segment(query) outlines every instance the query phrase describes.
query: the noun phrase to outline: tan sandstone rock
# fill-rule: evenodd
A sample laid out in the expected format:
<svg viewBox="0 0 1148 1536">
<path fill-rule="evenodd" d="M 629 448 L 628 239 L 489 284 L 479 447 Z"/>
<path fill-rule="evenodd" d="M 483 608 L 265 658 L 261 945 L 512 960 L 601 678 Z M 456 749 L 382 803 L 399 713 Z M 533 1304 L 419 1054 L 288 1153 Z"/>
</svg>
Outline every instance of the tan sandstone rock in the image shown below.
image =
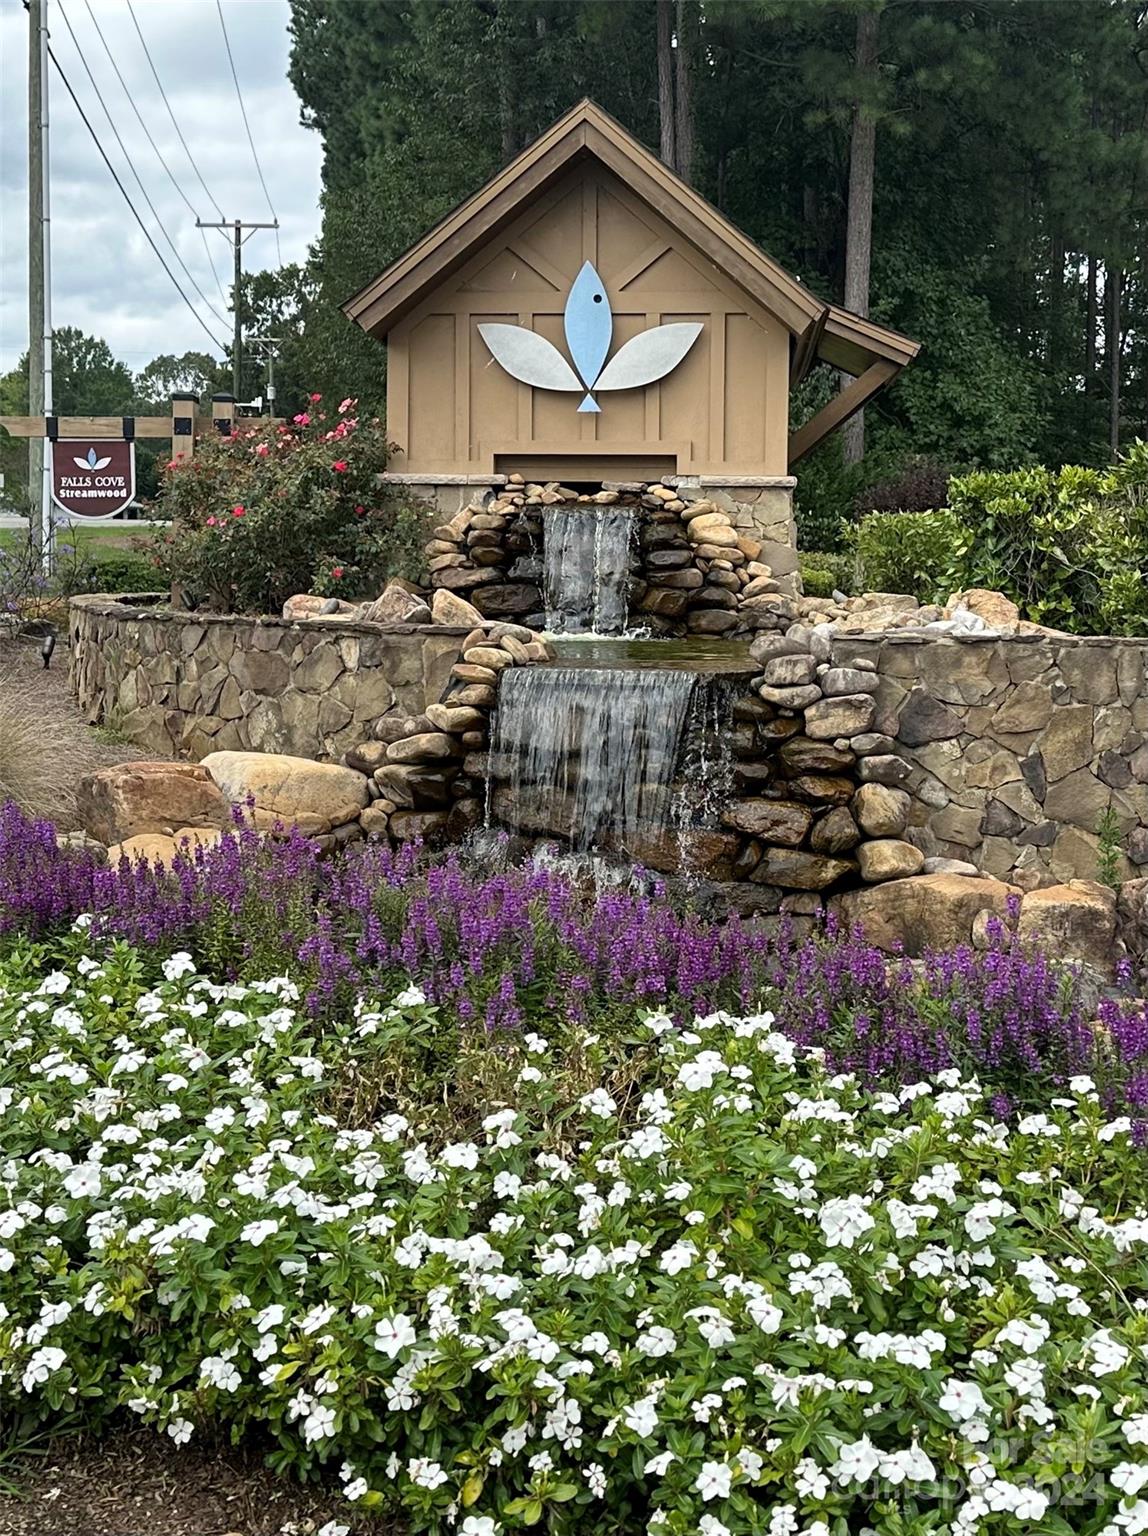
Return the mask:
<svg viewBox="0 0 1148 1536">
<path fill-rule="evenodd" d="M 330 826 L 341 825 L 368 803 L 367 778 L 361 773 L 348 767 L 280 754 L 233 751 L 211 753 L 201 762 L 230 804 L 246 808 L 249 799 L 254 799 L 256 826 L 268 826 L 277 819 L 287 826 L 298 825 L 306 831 L 316 830 L 322 822 Z"/>
<path fill-rule="evenodd" d="M 169 867 L 177 854 L 193 852 L 197 846 L 210 846 L 218 842 L 222 834 L 218 828 L 181 827 L 169 835 L 158 833 L 142 833 L 124 839 L 110 846 L 107 851 L 109 864 L 115 866 L 123 856 L 132 862 L 145 861 L 150 864 L 157 863 Z"/>
<path fill-rule="evenodd" d="M 1019 923 L 1019 934 L 1035 941 L 1056 957 L 1082 960 L 1108 973 L 1112 971 L 1116 958 L 1116 894 L 1106 887 L 1089 880 L 1074 880 L 1032 891 L 1023 897 Z"/>
<path fill-rule="evenodd" d="M 866 835 L 873 838 L 898 838 L 907 826 L 911 803 L 910 797 L 904 790 L 876 783 L 865 783 L 859 788 L 853 798 L 852 809 L 855 818 Z"/>
<path fill-rule="evenodd" d="M 948 613 L 957 608 L 962 608 L 976 614 L 994 629 L 1006 630 L 1017 626 L 1020 621 L 1020 613 L 1017 605 L 1000 592 L 990 589 L 973 588 L 956 594 L 951 598 Z"/>
<path fill-rule="evenodd" d="M 281 615 L 285 621 L 294 622 L 316 618 L 350 616 L 358 613 L 357 605 L 335 598 L 326 598 L 312 594 L 296 594 L 285 600 Z"/>
<path fill-rule="evenodd" d="M 899 880 L 920 874 L 924 865 L 924 854 L 912 844 L 892 837 L 860 843 L 856 851 L 861 878 L 868 883 Z"/>
<path fill-rule="evenodd" d="M 78 791 L 78 814 L 87 834 L 105 845 L 118 844 L 139 834 L 170 834 L 177 828 L 221 827 L 228 821 L 228 805 L 204 765 L 159 761 L 139 761 L 108 766 L 82 778 Z"/>
<path fill-rule="evenodd" d="M 427 623 L 431 621 L 431 610 L 424 599 L 397 581 L 390 581 L 380 596 L 364 611 L 363 617 L 366 621 L 380 623 Z"/>
<path fill-rule="evenodd" d="M 451 592 L 444 588 L 439 588 L 434 594 L 431 606 L 431 617 L 433 623 L 441 625 L 475 627 L 481 626 L 484 620 L 478 609 L 456 593 Z"/>
<path fill-rule="evenodd" d="M 1020 895 L 1012 887 L 994 879 L 935 873 L 896 880 L 841 894 L 835 901 L 841 916 L 849 926 L 860 925 L 873 945 L 890 952 L 900 950 L 914 958 L 927 949 L 951 948 L 970 942 L 974 918 L 986 908 L 1004 920 L 1010 894 Z"/>
</svg>

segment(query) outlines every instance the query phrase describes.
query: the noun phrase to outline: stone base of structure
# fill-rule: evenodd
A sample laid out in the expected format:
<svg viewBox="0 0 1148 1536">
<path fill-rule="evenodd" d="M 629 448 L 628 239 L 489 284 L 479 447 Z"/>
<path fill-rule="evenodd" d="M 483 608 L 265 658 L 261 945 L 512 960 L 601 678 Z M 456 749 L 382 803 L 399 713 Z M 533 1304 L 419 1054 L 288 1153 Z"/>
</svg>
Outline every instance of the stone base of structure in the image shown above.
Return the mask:
<svg viewBox="0 0 1148 1536">
<path fill-rule="evenodd" d="M 689 503 L 707 499 L 728 514 L 735 528 L 763 542 L 761 560 L 771 567 L 783 591 L 792 596 L 801 594 L 793 497 L 796 481 L 794 476 L 664 476 L 660 483 L 676 488 L 682 500 Z M 508 483 L 507 474 L 476 475 L 420 474 L 389 472 L 380 477 L 382 484 L 402 488 L 426 503 L 441 519 L 448 519 L 474 503 L 499 495 Z M 614 482 L 606 480 L 593 483 L 608 487 Z"/>
<path fill-rule="evenodd" d="M 667 481 L 676 487 L 680 497 L 688 503 L 703 499 L 712 501 L 730 516 L 735 528 L 762 541 L 764 547 L 761 560 L 770 566 L 786 591 L 800 592 L 796 531 L 792 499 L 797 480 L 791 476 L 759 477 L 694 477 L 678 476 Z"/>
<path fill-rule="evenodd" d="M 502 474 L 480 475 L 457 475 L 443 474 L 433 475 L 387 472 L 380 476 L 381 485 L 406 489 L 412 496 L 424 501 L 442 518 L 449 518 L 488 494 L 495 495 L 507 482 L 507 476 Z"/>
</svg>

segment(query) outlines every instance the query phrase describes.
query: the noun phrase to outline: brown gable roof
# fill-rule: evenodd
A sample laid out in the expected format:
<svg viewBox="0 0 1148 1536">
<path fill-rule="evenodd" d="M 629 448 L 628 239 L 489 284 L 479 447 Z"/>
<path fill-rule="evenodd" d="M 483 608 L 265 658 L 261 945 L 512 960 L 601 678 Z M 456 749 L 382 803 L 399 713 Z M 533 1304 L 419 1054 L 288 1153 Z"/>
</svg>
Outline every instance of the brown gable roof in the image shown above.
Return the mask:
<svg viewBox="0 0 1148 1536">
<path fill-rule="evenodd" d="M 381 338 L 432 289 L 463 265 L 475 248 L 511 222 L 526 206 L 578 162 L 590 156 L 611 170 L 752 298 L 784 324 L 794 338 L 793 377 L 797 383 L 818 360 L 858 376 L 879 362 L 893 367 L 881 370 L 889 378 L 915 357 L 920 345 L 888 328 L 818 299 L 609 115 L 586 98 L 561 117 L 481 189 L 454 209 L 404 254 L 342 306 L 345 313 L 369 333 Z"/>
</svg>

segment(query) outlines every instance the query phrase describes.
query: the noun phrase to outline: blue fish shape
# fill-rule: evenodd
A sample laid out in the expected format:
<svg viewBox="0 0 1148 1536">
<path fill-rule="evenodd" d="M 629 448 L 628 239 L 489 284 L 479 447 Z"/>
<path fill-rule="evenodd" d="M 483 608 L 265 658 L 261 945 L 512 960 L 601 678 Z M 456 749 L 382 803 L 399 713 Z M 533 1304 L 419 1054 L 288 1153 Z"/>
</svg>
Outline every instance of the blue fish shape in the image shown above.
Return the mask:
<svg viewBox="0 0 1148 1536">
<path fill-rule="evenodd" d="M 592 262 L 586 260 L 570 290 L 564 312 L 564 331 L 570 355 L 579 374 L 588 391 L 594 387 L 609 351 L 613 327 L 612 316 L 604 285 Z M 588 392 L 578 408 L 580 412 L 597 412 L 600 408 Z"/>
</svg>

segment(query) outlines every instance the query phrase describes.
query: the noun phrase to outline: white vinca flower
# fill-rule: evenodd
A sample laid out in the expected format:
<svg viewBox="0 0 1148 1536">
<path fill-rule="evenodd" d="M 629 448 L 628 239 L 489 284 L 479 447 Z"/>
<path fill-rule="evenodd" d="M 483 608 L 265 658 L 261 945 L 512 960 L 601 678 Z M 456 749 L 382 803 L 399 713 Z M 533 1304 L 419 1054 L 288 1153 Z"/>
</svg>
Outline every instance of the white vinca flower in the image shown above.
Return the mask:
<svg viewBox="0 0 1148 1536">
<path fill-rule="evenodd" d="M 729 1497 L 732 1487 L 732 1471 L 726 1464 L 712 1461 L 705 1461 L 694 1484 L 695 1489 L 707 1503 L 715 1499 L 725 1499 Z"/>
<path fill-rule="evenodd" d="M 410 1318 L 406 1314 L 401 1313 L 381 1319 L 376 1325 L 374 1335 L 374 1345 L 379 1352 L 392 1359 L 403 1349 L 411 1346 L 416 1342 L 417 1334 Z"/>
<path fill-rule="evenodd" d="M 875 1221 L 867 1209 L 865 1200 L 859 1194 L 844 1198 L 838 1198 L 827 1201 L 821 1206 L 818 1218 L 828 1246 L 852 1248 L 857 1238 L 875 1227 Z"/>
</svg>

